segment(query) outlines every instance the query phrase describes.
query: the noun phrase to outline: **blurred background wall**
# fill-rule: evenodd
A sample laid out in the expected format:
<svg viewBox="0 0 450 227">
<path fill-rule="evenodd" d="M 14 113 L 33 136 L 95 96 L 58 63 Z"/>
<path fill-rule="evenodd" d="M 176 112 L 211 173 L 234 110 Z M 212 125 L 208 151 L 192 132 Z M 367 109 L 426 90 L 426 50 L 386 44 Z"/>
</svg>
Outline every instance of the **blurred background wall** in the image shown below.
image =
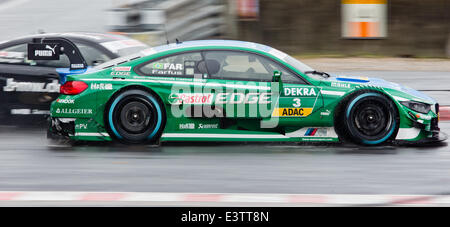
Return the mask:
<svg viewBox="0 0 450 227">
<path fill-rule="evenodd" d="M 112 30 L 138 33 L 138 38 L 153 45 L 166 42 L 165 33 L 172 42 L 176 38 L 183 40 L 206 38 L 225 38 L 252 41 L 270 45 L 293 54 L 307 55 L 368 56 L 432 57 L 441 57 L 450 56 L 450 0 L 149 0 L 145 1 L 135 0 L 128 0 L 127 7 L 145 12 L 139 17 L 133 16 L 136 20 L 146 21 L 146 26 L 138 23 L 130 22 L 134 11 L 128 14 L 128 21 L 116 22 L 112 24 L 135 25 L 131 27 L 123 27 L 112 26 Z M 380 3 L 384 4 L 384 23 L 387 27 L 385 36 L 365 39 L 343 38 L 343 15 L 342 7 L 343 3 Z M 375 10 L 369 8 L 369 12 L 365 12 L 369 17 L 373 16 Z M 163 26 L 147 25 L 156 22 L 165 24 L 165 32 Z M 109 18 L 123 18 L 127 17 L 113 15 Z M 363 20 L 370 19 L 360 15 Z M 162 9 L 165 13 L 155 12 Z M 146 32 L 139 34 L 138 30 Z M 154 35 L 159 29 L 159 35 Z"/>
<path fill-rule="evenodd" d="M 214 38 L 247 40 L 266 44 L 280 49 L 292 54 L 304 55 L 371 56 L 436 57 L 450 57 L 450 0 L 94 0 L 59 1 L 55 0 L 0 0 L 0 23 L 3 33 L 0 34 L 0 41 L 40 31 L 51 32 L 82 31 L 111 32 L 124 33 L 153 45 L 159 45 L 177 39 L 181 41 Z M 342 2 L 351 3 L 359 2 L 374 3 L 385 3 L 386 36 L 364 39 L 355 39 L 343 38 Z M 368 15 L 372 16 L 374 10 L 369 10 Z M 372 20 L 361 15 L 362 20 Z"/>
<path fill-rule="evenodd" d="M 431 57 L 445 57 L 450 31 L 450 0 L 388 0 L 387 5 L 387 38 L 362 40 L 341 38 L 341 0 L 260 0 L 259 20 L 238 21 L 238 39 L 267 43 L 283 50 L 288 50 L 292 53 L 307 54 L 377 55 Z"/>
</svg>

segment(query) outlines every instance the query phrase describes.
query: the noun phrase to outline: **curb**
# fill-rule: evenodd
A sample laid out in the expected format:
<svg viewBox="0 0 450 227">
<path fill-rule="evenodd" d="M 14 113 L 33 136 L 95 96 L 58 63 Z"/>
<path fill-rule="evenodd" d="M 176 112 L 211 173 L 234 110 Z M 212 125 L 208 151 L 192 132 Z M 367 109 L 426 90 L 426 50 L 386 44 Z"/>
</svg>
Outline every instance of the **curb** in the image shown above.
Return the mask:
<svg viewBox="0 0 450 227">
<path fill-rule="evenodd" d="M 211 204 L 219 203 L 226 204 L 246 203 L 256 204 L 261 203 L 266 205 L 271 204 L 311 205 L 312 204 L 335 205 L 380 205 L 384 206 L 407 205 L 450 205 L 450 196 L 444 195 L 371 195 L 349 194 L 286 194 L 224 193 L 169 193 L 147 192 L 65 192 L 61 191 L 57 192 L 45 191 L 2 191 L 0 194 L 0 203 L 6 201 L 41 201 L 64 202 L 84 201 L 111 202 L 177 202 L 181 204 L 191 202 L 203 202 Z"/>
<path fill-rule="evenodd" d="M 442 106 L 440 107 L 439 108 L 439 115 L 440 121 L 449 121 L 450 119 L 450 106 Z"/>
</svg>

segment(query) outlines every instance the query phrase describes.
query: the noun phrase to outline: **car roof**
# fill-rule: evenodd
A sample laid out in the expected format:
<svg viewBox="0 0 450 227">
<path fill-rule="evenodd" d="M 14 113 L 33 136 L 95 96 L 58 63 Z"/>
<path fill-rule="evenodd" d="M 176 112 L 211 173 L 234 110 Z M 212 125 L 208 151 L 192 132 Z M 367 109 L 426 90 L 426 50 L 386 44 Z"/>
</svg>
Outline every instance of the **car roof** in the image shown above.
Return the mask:
<svg viewBox="0 0 450 227">
<path fill-rule="evenodd" d="M 100 65 L 95 68 L 102 69 L 107 68 L 130 61 L 135 59 L 152 55 L 162 52 L 179 49 L 198 47 L 233 47 L 251 49 L 259 51 L 268 53 L 280 59 L 285 59 L 285 57 L 289 55 L 276 49 L 262 44 L 252 42 L 232 40 L 196 40 L 194 41 L 190 41 L 175 43 L 168 44 L 149 48 L 134 54 L 111 60 Z"/>
<path fill-rule="evenodd" d="M 188 41 L 179 43 L 175 43 L 159 46 L 153 48 L 155 51 L 160 52 L 168 50 L 183 48 L 198 47 L 208 47 L 214 46 L 231 47 L 246 48 L 253 49 L 266 52 L 270 52 L 274 48 L 261 44 L 252 42 L 232 40 L 197 40 L 193 41 Z"/>
</svg>

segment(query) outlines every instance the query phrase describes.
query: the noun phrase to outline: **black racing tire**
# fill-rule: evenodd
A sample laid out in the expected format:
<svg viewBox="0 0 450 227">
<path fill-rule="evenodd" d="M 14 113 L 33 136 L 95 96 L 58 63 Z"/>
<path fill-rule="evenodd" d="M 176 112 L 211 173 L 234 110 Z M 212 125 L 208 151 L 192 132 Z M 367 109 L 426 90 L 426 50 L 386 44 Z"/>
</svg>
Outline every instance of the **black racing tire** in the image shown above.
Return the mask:
<svg viewBox="0 0 450 227">
<path fill-rule="evenodd" d="M 158 143 L 165 126 L 166 120 L 165 109 L 157 97 L 151 93 L 141 90 L 133 90 L 135 89 L 125 91 L 119 94 L 112 99 L 105 113 L 105 124 L 109 133 L 114 139 L 126 144 L 141 144 Z"/>
<path fill-rule="evenodd" d="M 360 91 L 349 97 L 344 104 L 340 114 L 339 134 L 344 138 L 344 142 L 348 140 L 354 143 L 369 146 L 378 145 L 390 142 L 395 139 L 399 126 L 399 120 L 397 108 L 393 102 L 386 96 L 376 91 Z"/>
</svg>

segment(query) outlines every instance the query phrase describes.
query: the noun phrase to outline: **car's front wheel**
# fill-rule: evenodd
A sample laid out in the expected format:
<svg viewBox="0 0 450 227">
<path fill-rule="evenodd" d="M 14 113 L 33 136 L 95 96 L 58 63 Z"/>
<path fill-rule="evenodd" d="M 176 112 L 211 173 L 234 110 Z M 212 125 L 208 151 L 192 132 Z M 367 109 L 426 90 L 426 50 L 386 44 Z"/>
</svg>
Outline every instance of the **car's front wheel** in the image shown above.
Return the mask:
<svg viewBox="0 0 450 227">
<path fill-rule="evenodd" d="M 106 115 L 107 123 L 110 132 L 115 138 L 121 142 L 135 144 L 153 143 L 159 139 L 163 130 L 165 122 L 165 113 L 158 99 L 153 95 L 147 92 L 140 90 L 128 90 L 115 97 L 111 103 Z"/>
<path fill-rule="evenodd" d="M 378 145 L 389 141 L 393 139 L 398 130 L 398 114 L 394 103 L 390 99 L 379 93 L 370 91 L 368 92 L 363 92 L 352 96 L 346 104 L 343 113 L 343 124 L 344 130 L 350 140 L 356 143 L 366 145 Z"/>
</svg>

